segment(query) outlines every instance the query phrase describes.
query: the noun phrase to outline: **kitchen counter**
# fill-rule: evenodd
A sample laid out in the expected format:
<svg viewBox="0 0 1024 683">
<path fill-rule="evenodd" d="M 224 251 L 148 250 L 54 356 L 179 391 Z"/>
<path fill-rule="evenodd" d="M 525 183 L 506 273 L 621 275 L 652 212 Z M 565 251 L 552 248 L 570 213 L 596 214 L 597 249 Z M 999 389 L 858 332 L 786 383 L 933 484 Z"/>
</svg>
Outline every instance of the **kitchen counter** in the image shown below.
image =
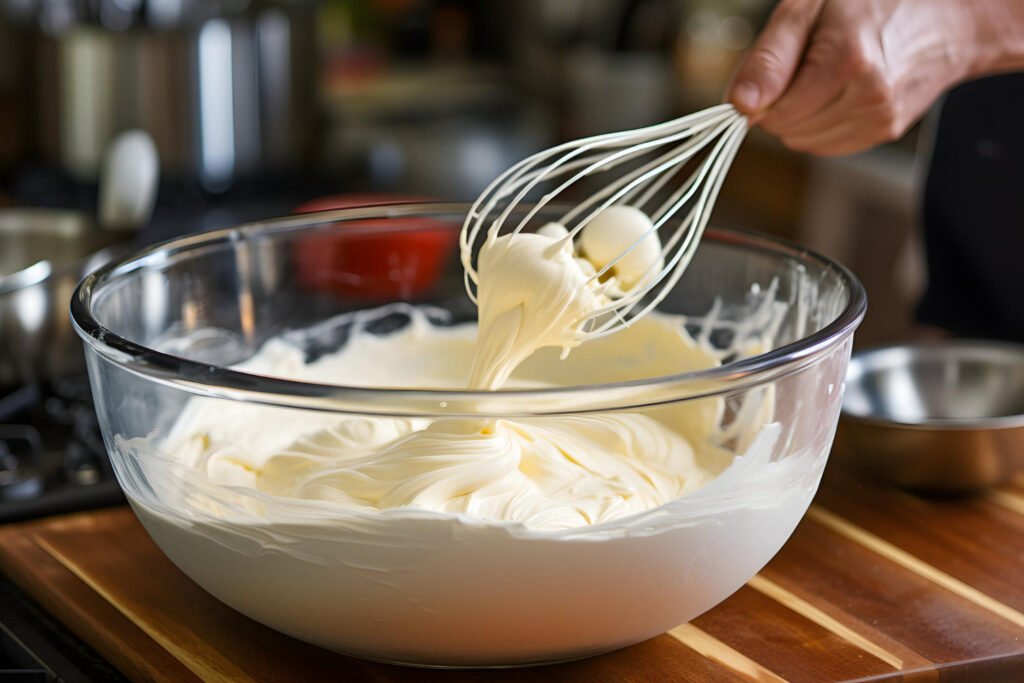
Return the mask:
<svg viewBox="0 0 1024 683">
<path fill-rule="evenodd" d="M 554 666 L 494 672 L 445 672 L 401 668 L 346 658 L 294 640 L 256 624 L 213 599 L 178 571 L 158 550 L 126 507 L 59 517 L 0 528 L 0 567 L 7 577 L 131 680 L 182 681 L 192 680 L 257 681 L 354 680 L 394 681 L 559 680 L 841 681 L 886 679 L 1000 681 L 1024 679 L 1024 476 L 998 490 L 970 498 L 929 498 L 877 486 L 833 464 L 811 509 L 788 543 L 760 574 L 722 604 L 694 621 L 639 645 L 596 658 Z"/>
</svg>

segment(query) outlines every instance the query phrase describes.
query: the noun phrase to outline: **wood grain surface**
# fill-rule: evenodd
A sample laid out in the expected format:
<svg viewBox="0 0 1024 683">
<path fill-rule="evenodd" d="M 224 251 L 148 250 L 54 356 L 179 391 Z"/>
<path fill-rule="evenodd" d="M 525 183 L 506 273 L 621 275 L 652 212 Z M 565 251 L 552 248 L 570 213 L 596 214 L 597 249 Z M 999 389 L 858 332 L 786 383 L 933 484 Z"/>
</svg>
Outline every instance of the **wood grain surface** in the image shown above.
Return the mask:
<svg viewBox="0 0 1024 683">
<path fill-rule="evenodd" d="M 639 645 L 596 658 L 554 666 L 502 671 L 438 671 L 409 669 L 350 659 L 286 637 L 251 621 L 215 600 L 182 574 L 162 555 L 127 508 L 90 512 L 0 528 L 0 569 L 129 677 L 138 681 L 459 681 L 842 681 L 865 680 L 953 681 L 1024 681 L 1024 479 L 983 495 L 957 499 L 927 498 L 873 485 L 841 469 L 831 466 L 813 507 L 786 546 L 764 570 L 725 602 L 692 622 Z"/>
</svg>

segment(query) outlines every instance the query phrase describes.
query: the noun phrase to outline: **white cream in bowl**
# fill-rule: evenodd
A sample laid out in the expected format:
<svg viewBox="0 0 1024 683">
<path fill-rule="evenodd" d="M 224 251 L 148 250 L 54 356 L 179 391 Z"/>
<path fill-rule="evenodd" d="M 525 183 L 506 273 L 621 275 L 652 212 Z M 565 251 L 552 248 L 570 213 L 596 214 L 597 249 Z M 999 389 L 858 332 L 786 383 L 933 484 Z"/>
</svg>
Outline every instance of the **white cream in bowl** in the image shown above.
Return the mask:
<svg viewBox="0 0 1024 683">
<path fill-rule="evenodd" d="M 695 617 L 733 592 L 777 551 L 806 509 L 824 465 L 827 446 L 772 462 L 779 428 L 772 421 L 773 391 L 767 388 L 746 393 L 746 425 L 726 421 L 724 400 L 712 398 L 629 412 L 573 418 L 596 424 L 601 445 L 627 444 L 632 438 L 653 438 L 659 447 L 612 455 L 592 446 L 593 477 L 572 462 L 546 462 L 523 447 L 439 456 L 456 472 L 480 464 L 484 484 L 474 471 L 456 490 L 442 467 L 425 470 L 416 485 L 395 492 L 392 465 L 409 481 L 410 462 L 346 470 L 339 462 L 388 451 L 448 422 L 338 415 L 202 398 L 191 399 L 168 435 L 116 443 L 137 466 L 121 477 L 145 476 L 155 497 L 130 501 L 151 535 L 180 568 L 216 597 L 256 620 L 304 640 L 363 657 L 428 665 L 471 666 L 523 664 L 584 656 L 638 642 Z M 408 326 L 384 337 L 356 331 L 342 350 L 307 364 L 296 347 L 275 339 L 242 368 L 286 377 L 405 386 L 420 367 L 423 383 L 436 388 L 464 386 L 467 354 L 473 347 L 474 326 L 437 327 L 412 310 Z M 714 356 L 688 338 L 679 319 L 656 315 L 617 335 L 583 345 L 562 361 L 554 348 L 538 352 L 513 375 L 512 386 L 605 382 L 682 372 L 714 363 Z M 495 421 L 513 441 L 566 423 L 563 417 Z M 503 461 L 525 455 L 538 458 L 547 466 L 524 471 Z M 742 447 L 740 458 L 724 444 Z M 129 482 L 126 491 L 147 490 Z"/>
<path fill-rule="evenodd" d="M 414 418 L 337 414 L 198 397 L 176 407 L 171 429 L 142 439 L 115 439 L 122 482 L 141 521 L 166 554 L 195 581 L 231 607 L 273 628 L 341 652 L 387 661 L 443 666 L 502 666 L 563 660 L 615 649 L 659 634 L 708 610 L 744 583 L 777 551 L 801 518 L 819 482 L 836 421 L 817 418 L 813 437 L 797 447 L 782 441 L 783 425 L 802 419 L 791 405 L 778 415 L 774 385 L 765 384 L 726 399 L 717 396 L 625 411 L 515 418 L 449 417 Z M 771 342 L 735 326 L 731 348 L 722 352 L 689 336 L 680 317 L 654 314 L 613 335 L 577 345 L 572 334 L 587 311 L 601 304 L 602 292 L 575 289 L 588 275 L 536 263 L 517 291 L 492 290 L 481 300 L 482 338 L 474 324 L 436 325 L 426 310 L 398 305 L 337 320 L 349 329 L 346 343 L 336 350 L 308 361 L 300 330 L 270 341 L 237 369 L 259 375 L 350 386 L 438 389 L 563 387 L 664 377 L 715 367 L 723 355 L 759 353 Z M 571 253 L 549 248 L 559 236 L 530 236 L 534 253 L 571 261 Z M 844 357 L 786 381 L 819 383 Z M 405 324 L 386 334 L 370 333 L 373 321 L 405 315 Z M 760 313 L 780 317 L 785 309 L 768 290 Z M 577 300 L 552 298 L 561 278 Z"/>
</svg>

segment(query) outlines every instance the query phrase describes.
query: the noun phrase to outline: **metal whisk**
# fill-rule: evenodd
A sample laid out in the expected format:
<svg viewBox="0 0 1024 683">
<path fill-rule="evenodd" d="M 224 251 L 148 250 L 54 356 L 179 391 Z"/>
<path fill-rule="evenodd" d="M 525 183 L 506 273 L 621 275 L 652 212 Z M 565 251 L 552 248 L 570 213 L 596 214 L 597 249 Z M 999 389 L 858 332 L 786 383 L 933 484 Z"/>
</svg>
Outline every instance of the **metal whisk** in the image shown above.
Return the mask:
<svg viewBox="0 0 1024 683">
<path fill-rule="evenodd" d="M 471 207 L 459 238 L 467 292 L 475 304 L 478 274 L 473 263 L 474 250 L 486 224 L 486 239 L 493 239 L 503 233 L 518 233 L 528 226 L 540 210 L 553 201 L 565 200 L 567 191 L 585 178 L 608 174 L 608 182 L 567 211 L 558 222 L 569 231 L 565 239 L 573 240 L 596 215 L 612 205 L 627 205 L 646 212 L 654 226 L 598 271 L 591 279 L 602 279 L 625 255 L 680 212 L 686 212 L 662 246 L 662 271 L 642 279 L 639 284 L 617 295 L 579 324 L 583 340 L 607 335 L 653 310 L 674 287 L 691 261 L 733 159 L 748 129 L 747 120 L 730 105 L 724 104 L 657 125 L 574 140 L 540 152 L 514 165 L 489 185 Z M 659 195 L 678 170 L 707 149 L 688 179 L 666 197 Z M 509 232 L 506 223 L 517 206 L 541 193 L 538 200 Z M 628 171 L 614 172 L 619 166 L 633 161 Z"/>
</svg>

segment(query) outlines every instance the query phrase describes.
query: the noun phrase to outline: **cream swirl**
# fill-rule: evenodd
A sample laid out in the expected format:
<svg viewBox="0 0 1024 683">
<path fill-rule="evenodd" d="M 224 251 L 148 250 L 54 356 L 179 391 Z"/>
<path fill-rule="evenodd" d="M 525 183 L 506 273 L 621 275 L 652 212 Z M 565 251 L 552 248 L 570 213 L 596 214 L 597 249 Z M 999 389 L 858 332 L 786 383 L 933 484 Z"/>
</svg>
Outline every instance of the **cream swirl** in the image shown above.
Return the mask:
<svg viewBox="0 0 1024 683">
<path fill-rule="evenodd" d="M 565 238 L 564 227 L 559 235 L 557 228 L 549 234 L 516 234 L 487 239 L 479 254 L 478 315 L 480 331 L 471 368 L 469 387 L 476 389 L 496 389 L 503 385 L 514 369 L 537 350 L 546 346 L 560 347 L 566 352 L 580 343 L 578 329 L 588 316 L 604 302 L 603 286 L 592 278 L 595 272 L 589 263 L 575 257 L 571 239 Z"/>
<path fill-rule="evenodd" d="M 579 237 L 581 252 L 577 254 L 569 232 L 560 223 L 548 223 L 535 233 L 515 233 L 501 236 L 489 235 L 480 249 L 477 267 L 477 292 L 479 335 L 468 386 L 475 389 L 496 389 L 502 386 L 515 368 L 542 347 L 560 347 L 564 357 L 585 338 L 585 327 L 613 297 L 621 297 L 633 287 L 642 287 L 659 275 L 664 265 L 661 244 L 653 223 L 643 212 L 628 206 L 611 206 L 597 212 L 582 229 Z"/>
<path fill-rule="evenodd" d="M 604 414 L 521 419 L 412 419 L 336 415 L 235 402 L 192 399 L 168 437 L 166 450 L 213 483 L 246 488 L 279 497 L 320 501 L 345 510 L 412 509 L 461 514 L 482 520 L 519 523 L 533 529 L 556 530 L 601 523 L 652 509 L 704 485 L 718 469 L 716 452 L 707 441 L 706 424 L 715 419 L 717 404 L 660 407 L 645 414 Z M 341 350 L 305 364 L 301 349 L 279 340 L 272 341 L 241 367 L 259 374 L 377 386 L 465 386 L 466 366 L 450 360 L 465 356 L 474 347 L 475 326 L 437 327 L 414 315 L 412 323 L 386 336 L 357 331 Z M 586 352 L 563 361 L 554 352 L 536 354 L 510 378 L 510 387 L 544 385 L 543 379 L 581 383 L 685 371 L 716 364 L 715 358 L 692 343 L 678 320 L 657 315 L 620 334 L 587 344 Z"/>
<path fill-rule="evenodd" d="M 237 484 L 243 477 L 251 487 L 273 495 L 330 502 L 347 509 L 410 508 L 464 514 L 478 519 L 519 522 L 534 528 L 559 529 L 600 523 L 647 510 L 705 484 L 705 473 L 697 467 L 692 449 L 682 436 L 641 415 L 565 417 L 518 421 L 440 420 L 376 449 L 350 440 L 351 431 L 379 431 L 358 418 L 301 438 L 267 459 L 257 470 L 243 467 L 235 454 L 222 451 L 212 453 L 206 464 L 213 476 L 223 476 L 233 468 L 241 468 L 242 476 L 225 477 Z"/>
</svg>

